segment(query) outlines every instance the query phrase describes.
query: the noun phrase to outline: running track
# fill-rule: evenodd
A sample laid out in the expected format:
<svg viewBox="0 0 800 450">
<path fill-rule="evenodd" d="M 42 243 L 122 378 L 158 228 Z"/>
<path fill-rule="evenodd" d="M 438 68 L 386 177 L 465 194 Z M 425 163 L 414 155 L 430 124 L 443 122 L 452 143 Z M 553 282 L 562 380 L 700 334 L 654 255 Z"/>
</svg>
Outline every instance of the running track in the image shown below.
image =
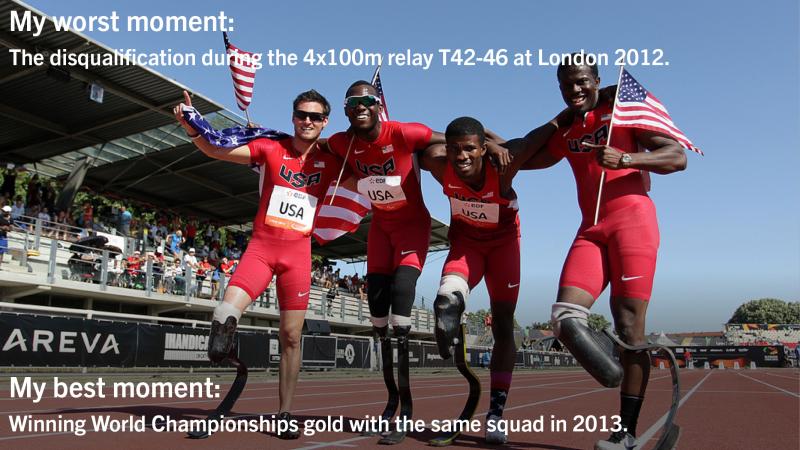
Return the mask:
<svg viewBox="0 0 800 450">
<path fill-rule="evenodd" d="M 49 391 L 38 405 L 29 400 L 11 399 L 7 388 L 0 390 L 0 448 L 7 449 L 174 449 L 257 449 L 378 448 L 375 437 L 363 437 L 352 431 L 321 433 L 286 442 L 271 434 L 221 432 L 205 440 L 189 440 L 181 433 L 160 433 L 150 430 L 145 432 L 97 433 L 90 431 L 82 437 L 69 433 L 11 432 L 8 416 L 32 414 L 34 418 L 53 418 L 59 415 L 69 419 L 87 418 L 91 415 L 110 415 L 117 418 L 169 415 L 173 418 L 203 418 L 218 402 L 202 400 L 54 399 Z M 683 370 L 681 374 L 683 401 L 676 420 L 683 430 L 678 449 L 800 449 L 800 371 L 788 369 L 722 370 Z M 582 371 L 519 371 L 515 373 L 505 417 L 513 420 L 533 419 L 543 415 L 547 422 L 552 417 L 566 420 L 571 427 L 575 415 L 608 415 L 617 413 L 618 391 L 603 388 Z M 300 380 L 292 411 L 300 420 L 321 419 L 328 415 L 357 419 L 379 414 L 385 404 L 385 387 L 377 374 L 373 377 Z M 415 419 L 431 420 L 455 417 L 462 408 L 466 393 L 466 383 L 456 372 L 435 376 L 412 375 Z M 508 448 L 565 449 L 591 449 L 594 442 L 609 433 L 569 432 L 511 433 Z M 668 371 L 653 369 L 650 386 L 639 422 L 639 436 L 658 438 L 660 420 L 668 408 L 671 387 Z M 254 417 L 272 414 L 277 407 L 277 383 L 270 381 L 251 381 L 234 409 L 236 416 Z M 410 434 L 398 449 L 418 448 L 425 445 L 433 433 L 426 431 Z M 464 434 L 452 447 L 484 448 L 482 432 Z M 476 417 L 483 419 L 487 407 L 488 371 L 478 370 L 485 390 Z"/>
</svg>

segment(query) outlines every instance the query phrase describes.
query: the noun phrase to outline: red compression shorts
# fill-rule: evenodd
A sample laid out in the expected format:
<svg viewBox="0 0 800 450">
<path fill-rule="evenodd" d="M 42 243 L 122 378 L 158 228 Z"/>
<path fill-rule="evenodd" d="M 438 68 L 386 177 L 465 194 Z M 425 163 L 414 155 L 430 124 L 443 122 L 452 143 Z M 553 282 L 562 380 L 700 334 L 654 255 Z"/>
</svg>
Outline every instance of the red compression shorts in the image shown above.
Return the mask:
<svg viewBox="0 0 800 450">
<path fill-rule="evenodd" d="M 654 204 L 647 197 L 645 199 L 609 212 L 595 225 L 585 223 L 580 227 L 564 264 L 559 285 L 561 287 L 577 287 L 586 291 L 596 299 L 611 281 L 611 296 L 649 300 L 651 295 L 659 243 L 659 232 Z"/>
<path fill-rule="evenodd" d="M 414 267 L 421 271 L 426 258 L 430 240 L 431 224 L 431 219 L 429 215 L 421 215 L 412 219 L 392 221 L 386 220 L 372 220 L 368 236 L 367 263 L 369 273 L 393 274 L 400 265 Z"/>
<path fill-rule="evenodd" d="M 277 278 L 277 294 L 280 310 L 306 310 L 309 301 L 311 264 L 311 248 L 310 239 L 284 240 L 271 240 L 262 238 L 251 240 L 228 285 L 239 287 L 249 294 L 251 299 L 258 297 L 268 286 L 274 274 Z"/>
<path fill-rule="evenodd" d="M 485 243 L 458 237 L 451 239 L 451 247 L 444 265 L 442 273 L 458 273 L 467 278 L 471 291 L 484 277 L 491 302 L 517 302 L 520 282 L 520 238 L 514 236 L 507 239 L 501 239 Z"/>
</svg>

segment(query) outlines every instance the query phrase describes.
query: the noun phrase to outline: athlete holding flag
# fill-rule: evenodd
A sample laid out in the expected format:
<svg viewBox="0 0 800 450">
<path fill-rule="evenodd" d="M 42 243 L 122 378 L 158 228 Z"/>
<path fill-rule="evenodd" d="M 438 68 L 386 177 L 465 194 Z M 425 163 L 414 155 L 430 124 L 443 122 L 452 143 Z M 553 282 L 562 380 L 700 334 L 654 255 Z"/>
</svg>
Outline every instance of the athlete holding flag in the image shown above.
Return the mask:
<svg viewBox="0 0 800 450">
<path fill-rule="evenodd" d="M 301 361 L 300 339 L 310 292 L 311 252 L 311 232 L 322 200 L 331 182 L 336 180 L 342 165 L 341 160 L 321 147 L 317 140 L 328 122 L 330 106 L 327 100 L 315 90 L 300 93 L 293 102 L 292 120 L 294 137 L 276 133 L 270 138 L 256 138 L 245 145 L 222 147 L 216 144 L 219 140 L 211 137 L 203 127 L 196 125 L 197 113 L 188 94 L 184 92 L 185 101 L 174 109 L 175 116 L 197 148 L 209 157 L 241 164 L 258 165 L 261 174 L 259 207 L 253 222 L 253 235 L 241 260 L 226 289 L 223 300 L 214 311 L 208 353 L 212 362 L 221 362 L 234 351 L 234 335 L 243 311 L 266 289 L 274 273 L 277 277 L 277 294 L 280 310 L 279 336 L 281 347 L 279 382 L 279 419 L 294 425 L 278 437 L 293 439 L 299 438 L 299 428 L 290 413 Z M 243 129 L 242 134 L 261 133 L 260 129 Z"/>
</svg>

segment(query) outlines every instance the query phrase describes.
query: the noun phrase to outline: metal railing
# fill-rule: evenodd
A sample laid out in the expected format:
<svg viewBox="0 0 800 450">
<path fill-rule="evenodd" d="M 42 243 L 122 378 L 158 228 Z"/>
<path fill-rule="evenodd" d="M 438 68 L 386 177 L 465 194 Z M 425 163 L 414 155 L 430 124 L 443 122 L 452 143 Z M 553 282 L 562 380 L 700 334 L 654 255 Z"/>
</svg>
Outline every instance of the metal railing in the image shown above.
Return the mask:
<svg viewBox="0 0 800 450">
<path fill-rule="evenodd" d="M 145 297 L 157 297 L 185 304 L 205 300 L 221 301 L 230 278 L 221 272 L 208 272 L 199 277 L 192 267 L 167 257 L 158 262 L 150 253 L 138 264 L 129 264 L 119 251 L 82 245 L 39 236 L 38 247 L 33 234 L 26 227 L 8 236 L 13 252 L 19 258 L 20 266 L 27 267 L 28 272 L 40 273 L 45 272 L 48 284 L 57 285 L 66 280 L 91 284 L 103 293 L 112 288 L 142 291 Z M 365 326 L 369 324 L 369 312 L 366 302 L 348 294 L 340 294 L 329 304 L 323 290 L 315 286 L 310 295 L 309 313 L 325 319 Z M 274 288 L 270 287 L 251 303 L 249 310 L 272 314 L 278 314 L 278 304 Z M 413 308 L 412 313 L 412 324 L 417 331 L 432 332 L 434 323 L 433 314 L 429 311 Z"/>
</svg>

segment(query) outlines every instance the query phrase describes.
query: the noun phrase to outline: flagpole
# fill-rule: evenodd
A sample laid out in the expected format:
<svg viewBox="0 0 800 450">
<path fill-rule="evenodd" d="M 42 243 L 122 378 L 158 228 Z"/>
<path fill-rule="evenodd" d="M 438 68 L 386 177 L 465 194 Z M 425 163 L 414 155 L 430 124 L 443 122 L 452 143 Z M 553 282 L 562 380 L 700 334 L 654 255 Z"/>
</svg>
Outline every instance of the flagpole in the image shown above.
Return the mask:
<svg viewBox="0 0 800 450">
<path fill-rule="evenodd" d="M 333 193 L 330 200 L 329 205 L 332 205 L 335 198 L 337 194 L 338 189 L 344 169 L 347 164 L 347 160 L 353 144 L 355 136 L 355 133 L 353 133 L 347 149 L 346 154 L 335 185 Z"/>
<path fill-rule="evenodd" d="M 246 127 L 251 128 L 252 122 L 250 118 L 249 113 L 247 109 L 245 109 L 244 112 L 246 117 L 247 123 Z"/>
<path fill-rule="evenodd" d="M 617 104 L 617 100 L 619 92 L 619 88 L 621 81 L 621 77 L 625 66 L 621 64 L 620 68 L 615 96 L 612 109 L 611 117 L 606 145 L 610 147 L 611 139 L 611 135 L 613 128 L 613 118 Z M 599 211 L 606 172 L 603 168 L 600 178 L 596 206 L 593 225 L 598 224 Z"/>
<path fill-rule="evenodd" d="M 379 74 L 381 67 L 381 65 L 378 65 L 375 70 L 375 71 L 371 80 L 371 84 L 374 86 L 376 80 Z"/>
</svg>

